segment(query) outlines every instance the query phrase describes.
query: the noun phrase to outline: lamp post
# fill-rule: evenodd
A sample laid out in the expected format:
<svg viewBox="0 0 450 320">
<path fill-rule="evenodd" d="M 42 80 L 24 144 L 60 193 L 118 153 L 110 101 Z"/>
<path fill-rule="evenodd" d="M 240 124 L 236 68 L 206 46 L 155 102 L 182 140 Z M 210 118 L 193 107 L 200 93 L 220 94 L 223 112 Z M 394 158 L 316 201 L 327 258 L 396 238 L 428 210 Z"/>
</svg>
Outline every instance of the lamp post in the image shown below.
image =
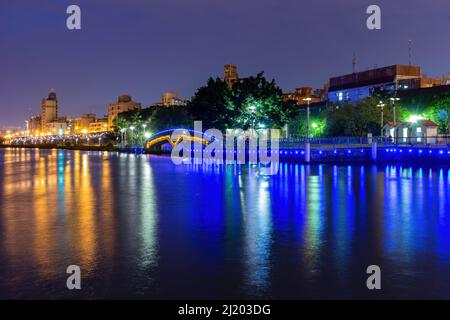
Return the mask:
<svg viewBox="0 0 450 320">
<path fill-rule="evenodd" d="M 132 126 L 130 128 L 131 133 L 131 137 L 132 145 L 134 144 L 134 135 L 133 130 L 134 132 L 135 128 L 136 127 Z"/>
<path fill-rule="evenodd" d="M 146 131 L 147 124 L 144 124 L 142 125 L 143 129 L 142 140 L 142 144 L 144 144 L 145 135 Z"/>
<path fill-rule="evenodd" d="M 126 141 L 126 128 L 123 128 L 120 130 L 122 135 L 121 136 L 121 141 L 122 145 L 124 145 L 125 147 Z"/>
<path fill-rule="evenodd" d="M 381 112 L 381 135 L 379 136 L 383 136 L 383 132 L 384 120 L 384 109 L 385 103 L 384 105 L 383 101 L 379 101 L 381 102 L 377 105 L 380 108 Z"/>
<path fill-rule="evenodd" d="M 311 97 L 307 97 L 302 100 L 307 102 L 307 109 L 306 128 L 306 134 L 305 153 L 305 160 L 308 164 L 310 161 L 310 110 L 309 105 L 310 107 L 310 102 L 312 99 Z"/>
<path fill-rule="evenodd" d="M 396 123 L 396 101 L 398 101 L 401 99 L 399 98 L 395 96 L 396 97 L 391 97 L 390 100 L 392 101 L 393 109 L 393 116 L 394 126 Z"/>
</svg>

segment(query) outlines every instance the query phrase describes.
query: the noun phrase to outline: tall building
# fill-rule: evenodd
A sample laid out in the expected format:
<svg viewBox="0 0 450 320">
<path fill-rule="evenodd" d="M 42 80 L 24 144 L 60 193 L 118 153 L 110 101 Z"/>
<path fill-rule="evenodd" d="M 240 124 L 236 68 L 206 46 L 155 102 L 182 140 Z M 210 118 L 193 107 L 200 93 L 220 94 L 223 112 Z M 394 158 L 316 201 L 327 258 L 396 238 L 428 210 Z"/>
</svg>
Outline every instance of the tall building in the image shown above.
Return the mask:
<svg viewBox="0 0 450 320">
<path fill-rule="evenodd" d="M 239 80 L 239 78 L 237 70 L 237 66 L 232 64 L 226 64 L 224 67 L 224 75 L 222 79 L 230 87 Z"/>
<path fill-rule="evenodd" d="M 47 99 L 42 99 L 41 104 L 41 131 L 47 131 L 48 127 L 49 124 L 54 121 L 58 118 L 58 102 L 55 91 L 54 93 L 52 90 L 49 94 Z"/>
<path fill-rule="evenodd" d="M 116 103 L 112 103 L 109 105 L 108 114 L 108 129 L 111 130 L 114 128 L 113 120 L 121 113 L 133 110 L 141 109 L 141 103 L 136 102 L 132 101 L 132 97 L 129 95 L 122 95 L 118 97 L 118 101 Z"/>
</svg>

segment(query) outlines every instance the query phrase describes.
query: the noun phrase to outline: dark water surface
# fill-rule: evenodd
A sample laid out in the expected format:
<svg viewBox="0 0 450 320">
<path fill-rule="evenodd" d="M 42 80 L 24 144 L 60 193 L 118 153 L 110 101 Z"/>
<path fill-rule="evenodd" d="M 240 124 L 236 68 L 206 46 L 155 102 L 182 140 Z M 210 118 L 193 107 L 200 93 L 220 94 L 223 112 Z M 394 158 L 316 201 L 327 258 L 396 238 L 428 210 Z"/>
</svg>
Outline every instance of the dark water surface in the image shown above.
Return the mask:
<svg viewBox="0 0 450 320">
<path fill-rule="evenodd" d="M 245 298 L 450 298 L 450 167 L 364 165 L 344 166 L 283 164 L 277 176 L 262 176 L 256 168 L 242 167 L 176 166 L 167 158 L 110 153 L 23 149 L 0 149 L 0 298 Z M 369 292 L 366 287 L 366 267 L 372 264 L 380 265 L 382 272 L 382 291 Z M 82 272 L 82 291 L 66 290 L 66 267 L 73 264 L 80 265 Z"/>
</svg>

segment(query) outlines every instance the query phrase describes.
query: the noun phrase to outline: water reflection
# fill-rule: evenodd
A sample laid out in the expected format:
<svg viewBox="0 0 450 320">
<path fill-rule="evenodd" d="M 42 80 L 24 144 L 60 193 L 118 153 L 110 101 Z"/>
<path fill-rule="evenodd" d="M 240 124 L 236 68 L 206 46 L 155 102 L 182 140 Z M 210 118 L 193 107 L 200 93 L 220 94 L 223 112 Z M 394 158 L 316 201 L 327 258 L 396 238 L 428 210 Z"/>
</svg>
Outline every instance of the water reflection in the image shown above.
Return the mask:
<svg viewBox="0 0 450 320">
<path fill-rule="evenodd" d="M 282 164 L 278 176 L 265 176 L 259 166 L 219 166 L 197 165 L 174 166 L 168 158 L 98 152 L 21 149 L 0 149 L 0 298 L 72 298 L 76 297 L 99 298 L 344 298 L 352 297 L 369 298 L 409 297 L 450 298 L 450 199 L 449 195 L 450 171 L 448 167 L 374 166 L 342 166 Z M 383 292 L 379 294 L 368 293 L 365 287 L 365 268 L 371 264 L 381 265 L 383 272 Z M 83 273 L 83 291 L 74 293 L 65 289 L 66 269 L 69 264 L 79 264 Z"/>
</svg>

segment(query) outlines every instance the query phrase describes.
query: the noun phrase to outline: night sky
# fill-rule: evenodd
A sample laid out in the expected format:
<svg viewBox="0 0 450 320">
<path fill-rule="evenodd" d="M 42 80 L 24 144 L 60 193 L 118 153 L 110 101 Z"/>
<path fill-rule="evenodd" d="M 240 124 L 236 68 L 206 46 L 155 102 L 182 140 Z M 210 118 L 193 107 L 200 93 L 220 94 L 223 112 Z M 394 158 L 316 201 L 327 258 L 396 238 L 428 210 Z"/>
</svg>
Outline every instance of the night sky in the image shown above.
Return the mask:
<svg viewBox="0 0 450 320">
<path fill-rule="evenodd" d="M 274 78 L 285 91 L 302 86 L 322 87 L 329 77 L 352 72 L 352 54 L 357 54 L 357 70 L 364 70 L 375 65 L 408 64 L 408 40 L 413 39 L 413 64 L 422 66 L 428 76 L 439 76 L 450 71 L 450 0 L 190 0 L 52 0 L 0 0 L 0 126 L 23 125 L 29 115 L 39 113 L 40 101 L 53 87 L 58 95 L 60 115 L 78 115 L 82 113 L 93 112 L 100 116 L 106 114 L 108 103 L 116 101 L 118 95 L 128 93 L 145 106 L 158 102 L 163 91 L 176 91 L 184 98 L 190 98 L 198 87 L 204 84 L 210 76 L 222 76 L 224 63 L 238 64 L 240 76 L 247 76 L 264 70 L 269 78 Z M 66 27 L 66 7 L 71 4 L 80 5 L 82 13 L 82 31 L 69 31 Z M 366 7 L 377 3 L 382 9 L 382 31 L 371 31 L 366 28 Z"/>
</svg>

